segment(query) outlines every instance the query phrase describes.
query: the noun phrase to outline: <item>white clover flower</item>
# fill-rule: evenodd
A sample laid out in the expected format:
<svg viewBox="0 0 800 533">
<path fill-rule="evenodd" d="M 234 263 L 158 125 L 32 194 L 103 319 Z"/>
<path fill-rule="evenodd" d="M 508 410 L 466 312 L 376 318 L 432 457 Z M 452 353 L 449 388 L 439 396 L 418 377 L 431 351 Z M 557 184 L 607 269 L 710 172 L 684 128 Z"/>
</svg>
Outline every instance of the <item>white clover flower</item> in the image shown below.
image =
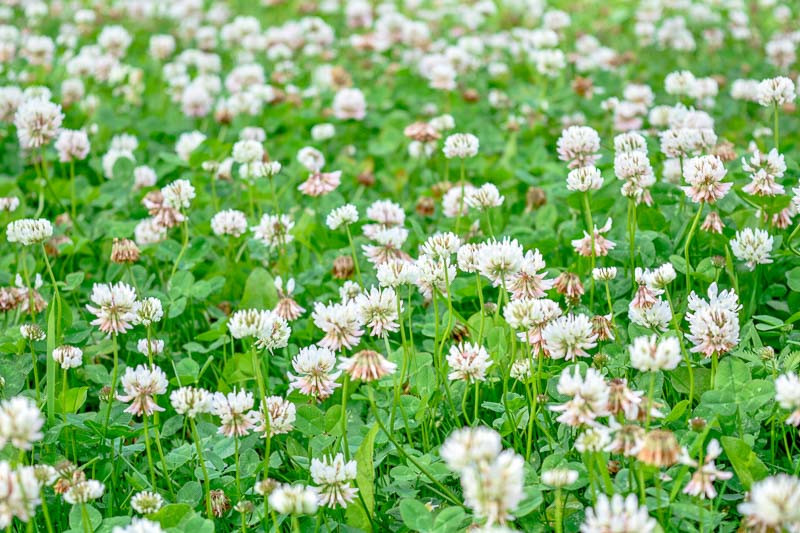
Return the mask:
<svg viewBox="0 0 800 533">
<path fill-rule="evenodd" d="M 132 309 L 132 313 L 134 314 L 133 323 L 139 325 L 149 326 L 160 321 L 163 317 L 163 309 L 161 301 L 155 297 L 147 297 L 143 299 L 135 302 Z"/>
<path fill-rule="evenodd" d="M 11 529 L 14 518 L 18 518 L 21 522 L 28 522 L 36 515 L 36 508 L 40 502 L 41 482 L 37 479 L 35 467 L 27 466 L 19 466 L 14 468 L 4 459 L 0 464 L 0 484 L 3 488 L 2 499 L 2 508 L 0 508 L 0 527 Z"/>
<path fill-rule="evenodd" d="M 332 508 L 341 507 L 346 508 L 355 498 L 358 490 L 350 484 L 356 479 L 357 471 L 357 465 L 355 461 L 345 461 L 343 455 L 340 453 L 332 458 L 325 457 L 321 460 L 312 457 L 310 473 L 314 482 L 318 487 L 320 505 Z"/>
<path fill-rule="evenodd" d="M 261 404 L 258 414 L 258 423 L 256 430 L 262 433 L 264 437 L 287 433 L 293 429 L 296 416 L 296 408 L 293 403 L 279 396 L 271 396 L 264 399 Z"/>
<path fill-rule="evenodd" d="M 469 207 L 475 208 L 481 210 L 485 210 L 494 207 L 498 207 L 504 203 L 504 196 L 500 195 L 499 191 L 495 185 L 490 183 L 486 183 L 477 189 L 471 190 L 469 194 L 467 194 L 464 200 Z"/>
<path fill-rule="evenodd" d="M 290 216 L 286 214 L 277 215 L 264 214 L 259 222 L 258 226 L 250 226 L 255 238 L 271 248 L 282 246 L 288 244 L 294 240 L 291 230 L 293 229 L 294 223 Z"/>
<path fill-rule="evenodd" d="M 152 339 L 142 338 L 137 341 L 137 350 L 144 355 L 150 356 L 153 355 L 159 355 L 163 352 L 165 344 L 164 340 L 158 339 Z"/>
<path fill-rule="evenodd" d="M 29 450 L 33 448 L 33 443 L 42 439 L 43 435 L 41 431 L 44 424 L 44 420 L 40 411 L 32 399 L 21 396 L 16 396 L 0 402 L 0 450 L 8 443 L 20 450 Z"/>
<path fill-rule="evenodd" d="M 321 400 L 328 398 L 339 385 L 335 380 L 341 375 L 341 371 L 334 371 L 336 364 L 336 355 L 330 349 L 319 346 L 310 346 L 302 348 L 292 360 L 292 367 L 296 374 L 286 372 L 290 379 L 289 390 L 296 389 L 304 395 L 313 396 Z"/>
<path fill-rule="evenodd" d="M 646 505 L 640 506 L 636 495 L 630 494 L 626 497 L 615 493 L 611 498 L 601 492 L 598 496 L 597 502 L 594 507 L 587 509 L 584 521 L 580 527 L 581 533 L 596 533 L 610 531 L 617 533 L 651 533 L 657 530 L 657 522 L 649 516 Z"/>
<path fill-rule="evenodd" d="M 775 106 L 780 106 L 794 101 L 796 97 L 796 89 L 794 83 L 790 78 L 780 76 L 769 79 L 765 79 L 758 84 L 756 98 L 759 104 L 766 107 Z"/>
<path fill-rule="evenodd" d="M 24 324 L 20 326 L 20 333 L 23 338 L 27 340 L 34 341 L 40 341 L 46 339 L 46 333 L 41 327 L 36 324 Z"/>
<path fill-rule="evenodd" d="M 635 324 L 658 331 L 663 331 L 667 329 L 672 318 L 672 312 L 668 302 L 659 298 L 650 306 L 640 306 L 634 305 L 634 300 L 629 304 L 628 315 L 631 321 Z"/>
<path fill-rule="evenodd" d="M 215 235 L 222 236 L 229 236 L 238 237 L 245 233 L 248 227 L 246 215 L 241 211 L 233 209 L 229 209 L 218 212 L 211 218 L 211 228 Z"/>
<path fill-rule="evenodd" d="M 797 477 L 786 474 L 780 474 L 763 479 L 753 484 L 745 502 L 739 504 L 737 508 L 740 513 L 745 516 L 745 524 L 756 531 L 775 531 L 790 530 L 797 527 L 800 522 L 800 481 Z"/>
<path fill-rule="evenodd" d="M 596 281 L 600 281 L 607 282 L 612 280 L 616 278 L 617 274 L 617 267 L 600 267 L 592 270 L 592 276 Z"/>
<path fill-rule="evenodd" d="M 629 351 L 631 360 L 631 365 L 638 370 L 645 372 L 649 371 L 668 370 L 672 370 L 677 367 L 681 360 L 681 355 L 679 343 L 676 337 L 667 337 L 659 341 L 656 335 L 649 336 L 651 337 L 644 336 L 634 339 L 633 344 L 629 347 Z"/>
<path fill-rule="evenodd" d="M 781 408 L 791 410 L 792 412 L 786 421 L 787 425 L 800 426 L 800 379 L 795 373 L 789 372 L 778 377 L 775 381 L 776 394 L 775 399 Z"/>
<path fill-rule="evenodd" d="M 175 150 L 179 158 L 186 162 L 188 162 L 192 153 L 206 140 L 206 136 L 202 132 L 197 131 L 187 133 L 183 133 L 179 136 L 175 146 Z"/>
<path fill-rule="evenodd" d="M 707 291 L 709 301 L 700 298 L 693 290 L 688 299 L 688 310 L 684 318 L 689 322 L 689 334 L 685 337 L 694 345 L 690 351 L 702 353 L 708 358 L 715 352 L 720 355 L 728 352 L 739 343 L 739 336 L 740 330 L 738 313 L 741 309 L 736 292 L 732 289 L 719 292 L 716 282 L 712 283 Z"/>
<path fill-rule="evenodd" d="M 247 435 L 257 422 L 257 414 L 252 411 L 254 404 L 253 394 L 243 390 L 234 389 L 231 393 L 225 394 L 217 392 L 212 396 L 210 412 L 219 417 L 221 423 L 218 433 L 229 437 Z"/>
<path fill-rule="evenodd" d="M 18 107 L 14 115 L 14 120 L 20 145 L 23 149 L 35 149 L 47 145 L 58 133 L 64 117 L 60 106 L 45 99 L 28 99 Z"/>
<path fill-rule="evenodd" d="M 233 147 L 232 154 L 233 159 L 236 163 L 247 164 L 262 161 L 264 154 L 264 149 L 261 143 L 255 140 L 240 140 L 235 143 Z"/>
<path fill-rule="evenodd" d="M 542 472 L 541 477 L 542 482 L 547 485 L 558 488 L 573 484 L 577 481 L 579 475 L 577 471 L 566 468 L 556 468 L 548 470 Z"/>
<path fill-rule="evenodd" d="M 301 484 L 289 485 L 284 484 L 274 489 L 269 495 L 268 500 L 270 507 L 279 513 L 296 515 L 313 514 L 317 511 L 318 505 L 318 496 L 316 491 L 312 488 Z"/>
<path fill-rule="evenodd" d="M 180 210 L 188 208 L 196 195 L 194 186 L 187 179 L 178 179 L 161 189 L 163 200 L 165 206 Z"/>
<path fill-rule="evenodd" d="M 456 430 L 450 434 L 440 448 L 440 455 L 450 469 L 457 472 L 461 472 L 472 464 L 494 459 L 502 450 L 501 436 L 495 431 L 486 427 L 479 426 L 474 428 L 467 427 Z"/>
<path fill-rule="evenodd" d="M 563 404 L 551 406 L 550 410 L 561 413 L 556 419 L 560 422 L 575 427 L 586 425 L 596 426 L 596 418 L 608 415 L 610 389 L 605 381 L 598 371 L 590 367 L 586 371 L 585 376 L 581 376 L 580 367 L 575 365 L 570 373 L 570 368 L 565 368 L 561 373 L 557 387 L 558 394 L 570 396 L 570 400 Z"/>
<path fill-rule="evenodd" d="M 370 328 L 370 335 L 378 337 L 386 336 L 390 332 L 399 330 L 398 317 L 398 310 L 402 313 L 403 303 L 399 302 L 394 289 L 390 288 L 379 289 L 372 286 L 369 292 L 364 292 L 354 297 L 361 323 Z"/>
<path fill-rule="evenodd" d="M 492 240 L 484 243 L 477 252 L 477 258 L 478 270 L 481 274 L 492 282 L 493 286 L 498 287 L 511 280 L 512 276 L 518 273 L 522 267 L 525 260 L 523 249 L 517 240 L 506 237 L 501 241 Z"/>
<path fill-rule="evenodd" d="M 156 411 L 165 411 L 156 402 L 154 397 L 166 392 L 168 383 L 165 373 L 156 366 L 149 368 L 139 364 L 135 369 L 128 367 L 122 379 L 122 384 L 125 394 L 118 397 L 121 402 L 131 402 L 131 405 L 124 411 L 134 415 L 150 416 Z"/>
<path fill-rule="evenodd" d="M 335 125 L 328 123 L 321 123 L 314 125 L 311 129 L 311 136 L 313 140 L 318 141 L 322 141 L 330 139 L 334 137 L 336 133 Z"/>
<path fill-rule="evenodd" d="M 78 160 L 82 160 L 86 158 L 90 149 L 90 142 L 85 131 L 79 130 L 72 130 L 62 129 L 55 143 L 55 147 L 59 155 L 59 160 L 64 163 Z"/>
<path fill-rule="evenodd" d="M 81 349 L 74 346 L 63 345 L 53 349 L 52 356 L 55 361 L 60 365 L 62 369 L 76 368 L 81 366 L 83 353 Z"/>
<path fill-rule="evenodd" d="M 593 329 L 591 321 L 585 314 L 571 314 L 557 318 L 545 326 L 541 334 L 544 342 L 544 348 L 553 359 L 564 359 L 569 362 L 579 357 L 589 357 L 587 350 L 595 347 L 597 336 Z"/>
<path fill-rule="evenodd" d="M 212 396 L 206 389 L 190 387 L 181 387 L 173 391 L 170 395 L 170 401 L 172 406 L 178 414 L 185 415 L 190 418 L 194 418 L 199 414 L 210 412 Z"/>
<path fill-rule="evenodd" d="M 463 159 L 473 157 L 478 154 L 479 146 L 479 140 L 475 135 L 467 133 L 457 133 L 449 136 L 445 139 L 443 150 L 445 157 L 449 159 L 456 158 Z"/>
<path fill-rule="evenodd" d="M 157 512 L 164 505 L 164 498 L 159 494 L 152 491 L 140 491 L 132 496 L 130 500 L 131 508 L 139 514 L 149 514 Z"/>
<path fill-rule="evenodd" d="M 571 126 L 563 130 L 557 142 L 557 148 L 559 159 L 568 163 L 569 168 L 575 168 L 584 166 L 593 165 L 599 159 L 600 141 L 599 134 L 593 128 L 585 126 Z"/>
<path fill-rule="evenodd" d="M 364 332 L 359 307 L 355 302 L 333 303 L 324 304 L 316 301 L 312 315 L 313 323 L 325 333 L 324 338 L 318 342 L 320 346 L 336 351 L 346 348 L 350 349 L 356 346 Z"/>
<path fill-rule="evenodd" d="M 9 242 L 17 242 L 27 246 L 43 243 L 53 235 L 53 227 L 49 220 L 41 219 L 24 219 L 16 220 L 8 224 L 6 231 L 6 235 Z"/>
<path fill-rule="evenodd" d="M 72 484 L 64 495 L 64 500 L 68 503 L 73 505 L 87 503 L 101 498 L 105 490 L 105 485 L 97 480 L 89 479 Z"/>
<path fill-rule="evenodd" d="M 773 238 L 766 230 L 749 228 L 749 227 L 737 232 L 733 239 L 730 240 L 731 251 L 737 259 L 744 261 L 750 270 L 754 270 L 757 265 L 772 263 L 773 261 L 770 256 L 773 245 Z"/>
<path fill-rule="evenodd" d="M 602 187 L 603 179 L 599 170 L 593 165 L 573 168 L 569 173 L 567 179 L 567 190 L 585 192 L 592 190 L 598 190 Z"/>
<path fill-rule="evenodd" d="M 356 207 L 351 204 L 346 204 L 337 208 L 336 208 L 330 212 L 326 219 L 326 224 L 331 230 L 335 230 L 344 225 L 350 225 L 356 223 L 358 220 L 358 212 Z"/>
<path fill-rule="evenodd" d="M 367 105 L 366 100 L 362 91 L 356 88 L 343 88 L 338 91 L 335 96 L 332 104 L 333 116 L 341 120 L 362 120 L 366 115 L 366 109 Z"/>
<path fill-rule="evenodd" d="M 453 380 L 463 380 L 471 382 L 486 380 L 486 371 L 492 363 L 489 354 L 485 348 L 476 344 L 465 342 L 451 347 L 446 358 L 448 364 L 452 370 L 448 375 L 448 379 Z"/>
<path fill-rule="evenodd" d="M 134 310 L 136 303 L 136 292 L 134 288 L 122 282 L 114 284 L 93 284 L 91 299 L 94 306 L 88 304 L 86 308 L 97 318 L 90 323 L 98 327 L 102 332 L 109 334 L 118 334 L 123 333 L 132 328 L 136 317 Z"/>
</svg>

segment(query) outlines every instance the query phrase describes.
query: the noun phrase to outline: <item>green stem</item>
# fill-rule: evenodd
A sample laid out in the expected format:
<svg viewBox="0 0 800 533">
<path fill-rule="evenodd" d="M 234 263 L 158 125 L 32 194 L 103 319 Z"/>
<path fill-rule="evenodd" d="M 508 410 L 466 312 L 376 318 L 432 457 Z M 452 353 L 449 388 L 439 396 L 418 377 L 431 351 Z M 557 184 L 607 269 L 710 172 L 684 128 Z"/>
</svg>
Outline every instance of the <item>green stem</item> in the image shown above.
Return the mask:
<svg viewBox="0 0 800 533">
<path fill-rule="evenodd" d="M 691 279 L 690 248 L 691 242 L 695 233 L 704 207 L 704 203 L 700 202 L 698 209 L 692 224 L 684 246 L 684 252 L 686 275 L 686 279 L 687 295 L 691 293 Z"/>
<path fill-rule="evenodd" d="M 75 184 L 75 176 L 74 161 L 70 160 L 69 166 L 70 174 L 70 183 L 71 205 L 71 216 L 72 220 L 76 225 L 76 209 L 77 205 L 76 201 Z"/>
<path fill-rule="evenodd" d="M 375 400 L 372 386 L 369 383 L 367 387 L 368 393 L 368 397 L 373 414 L 380 428 L 387 437 L 390 442 L 394 445 L 396 450 L 407 460 L 413 464 L 420 472 L 432 482 L 442 494 L 442 496 L 454 505 L 461 506 L 460 500 L 446 487 L 440 482 L 420 463 L 413 457 L 408 454 L 396 440 L 391 432 L 388 431 L 380 418 Z"/>
<path fill-rule="evenodd" d="M 773 110 L 774 120 L 773 137 L 774 135 L 774 146 L 777 151 L 781 150 L 780 149 L 779 144 L 779 108 L 776 103 Z"/>
<path fill-rule="evenodd" d="M 694 375 L 692 363 L 690 355 L 685 346 L 683 335 L 678 324 L 671 298 L 669 290 L 665 290 L 667 301 L 670 308 L 672 328 L 675 332 L 688 370 L 689 384 L 689 403 L 687 413 L 691 413 L 693 403 L 694 389 Z"/>
<path fill-rule="evenodd" d="M 152 490 L 156 490 L 156 481 L 155 470 L 153 461 L 149 436 L 148 416 L 143 414 L 143 424 L 145 440 L 146 451 L 148 466 L 150 472 L 150 476 L 151 486 Z"/>
<path fill-rule="evenodd" d="M 93 529 L 91 526 L 91 524 L 88 513 L 85 502 L 81 504 L 81 516 L 84 533 L 92 533 Z"/>
<path fill-rule="evenodd" d="M 54 292 L 53 299 L 56 313 L 55 332 L 56 337 L 50 345 L 56 346 L 60 343 L 62 316 L 62 308 L 60 295 L 57 283 L 44 244 L 41 244 L 47 271 L 49 275 Z M 47 380 L 46 389 L 46 393 L 48 417 L 51 421 L 55 419 L 55 397 L 56 377 L 57 371 L 55 361 L 52 356 L 52 352 L 49 349 L 46 360 L 46 376 Z"/>
<path fill-rule="evenodd" d="M 595 235 L 589 198 L 589 193 L 588 191 L 583 194 L 583 199 L 585 219 L 587 227 L 587 231 L 590 235 L 591 241 L 591 266 L 590 277 L 591 281 L 590 292 L 590 309 L 592 309 L 594 303 L 595 281 L 592 273 L 595 267 L 596 256 L 595 243 Z"/>
<path fill-rule="evenodd" d="M 350 454 L 347 437 L 347 401 L 349 378 L 349 376 L 345 371 L 342 386 L 342 398 L 340 422 L 341 426 L 343 450 L 345 461 L 349 461 L 350 457 Z"/>
<path fill-rule="evenodd" d="M 189 418 L 192 433 L 198 455 L 198 461 L 200 464 L 204 479 L 204 485 L 206 509 L 208 517 L 213 520 L 213 512 L 210 495 L 210 482 L 199 435 L 194 418 Z"/>
<path fill-rule="evenodd" d="M 349 224 L 345 224 L 345 227 L 352 256 L 359 284 L 364 289 L 364 285 L 360 270 L 358 259 L 355 246 L 352 237 L 350 229 Z"/>
<path fill-rule="evenodd" d="M 186 252 L 188 245 L 189 236 L 188 225 L 188 215 L 182 225 L 182 246 L 173 266 L 167 285 L 169 285 L 176 272 L 181 260 Z"/>
<path fill-rule="evenodd" d="M 562 505 L 562 492 L 561 488 L 556 488 L 555 505 L 555 529 L 556 533 L 563 533 Z"/>
</svg>

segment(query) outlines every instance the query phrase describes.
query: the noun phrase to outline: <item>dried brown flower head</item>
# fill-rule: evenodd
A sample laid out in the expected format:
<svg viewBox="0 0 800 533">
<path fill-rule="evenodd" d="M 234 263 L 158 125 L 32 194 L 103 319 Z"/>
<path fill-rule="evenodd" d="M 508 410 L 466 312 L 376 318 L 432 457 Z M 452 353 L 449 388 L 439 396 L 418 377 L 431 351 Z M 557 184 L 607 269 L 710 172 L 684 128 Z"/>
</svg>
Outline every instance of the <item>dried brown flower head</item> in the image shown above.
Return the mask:
<svg viewBox="0 0 800 533">
<path fill-rule="evenodd" d="M 120 264 L 126 264 L 135 263 L 140 258 L 140 251 L 135 242 L 129 239 L 122 239 L 114 238 L 110 260 L 111 259 L 112 262 Z"/>
<path fill-rule="evenodd" d="M 348 255 L 342 255 L 344 256 L 339 256 L 334 260 L 331 272 L 334 278 L 339 279 L 349 279 L 354 274 L 355 266 L 352 257 Z"/>
</svg>

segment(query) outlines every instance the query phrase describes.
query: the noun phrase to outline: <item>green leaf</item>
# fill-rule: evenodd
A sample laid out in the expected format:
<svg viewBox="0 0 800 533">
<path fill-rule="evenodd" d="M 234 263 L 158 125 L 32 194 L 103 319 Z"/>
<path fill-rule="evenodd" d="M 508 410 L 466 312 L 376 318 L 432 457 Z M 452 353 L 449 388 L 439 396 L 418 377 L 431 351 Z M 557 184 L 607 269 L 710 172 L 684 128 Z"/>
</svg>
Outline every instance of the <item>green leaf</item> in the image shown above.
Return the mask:
<svg viewBox="0 0 800 533">
<path fill-rule="evenodd" d="M 193 512 L 190 504 L 180 503 L 175 504 L 168 504 L 161 508 L 158 512 L 148 515 L 148 519 L 159 523 L 164 528 L 174 527 L 178 525 L 187 513 Z"/>
<path fill-rule="evenodd" d="M 368 511 L 369 517 L 362 506 L 348 506 L 346 515 L 347 524 L 365 530 L 371 530 L 370 517 L 374 515 L 374 472 L 373 457 L 374 443 L 379 427 L 374 425 L 361 443 L 354 457 L 357 465 L 356 485 Z"/>
<path fill-rule="evenodd" d="M 65 285 L 63 289 L 66 292 L 72 291 L 78 288 L 84 279 L 85 276 L 83 271 L 79 271 L 70 273 L 65 276 Z"/>
<path fill-rule="evenodd" d="M 258 267 L 252 271 L 248 277 L 240 304 L 239 308 L 244 309 L 248 308 L 267 309 L 273 308 L 277 301 L 277 293 L 272 276 L 264 268 Z"/>
<path fill-rule="evenodd" d="M 88 387 L 78 387 L 76 388 L 71 388 L 66 391 L 66 397 L 62 392 L 59 399 L 59 411 L 63 413 L 66 408 L 66 413 L 77 413 L 78 411 L 83 405 L 87 399 Z"/>
<path fill-rule="evenodd" d="M 744 441 L 740 439 L 728 436 L 722 436 L 720 440 L 723 448 L 737 476 L 745 489 L 748 490 L 753 483 L 762 479 L 769 475 L 769 471 L 765 465 L 754 452 L 751 446 Z"/>
<path fill-rule="evenodd" d="M 196 481 L 188 481 L 181 487 L 176 496 L 178 503 L 186 503 L 192 505 L 194 505 L 203 498 L 203 490 L 201 484 Z"/>
<path fill-rule="evenodd" d="M 470 521 L 469 517 L 462 507 L 454 506 L 446 507 L 439 512 L 434 519 L 433 530 L 436 533 L 452 533 L 464 531 Z"/>
<path fill-rule="evenodd" d="M 425 505 L 417 500 L 411 499 L 404 499 L 400 502 L 399 509 L 403 523 L 412 531 L 424 532 L 432 530 L 433 526 L 433 521 L 432 514 Z"/>
<path fill-rule="evenodd" d="M 79 531 L 84 531 L 82 515 L 81 509 L 81 505 L 73 505 L 69 514 L 69 522 L 70 528 Z M 86 509 L 88 516 L 89 522 L 93 531 L 99 527 L 103 520 L 101 513 L 92 505 L 86 503 Z"/>
</svg>

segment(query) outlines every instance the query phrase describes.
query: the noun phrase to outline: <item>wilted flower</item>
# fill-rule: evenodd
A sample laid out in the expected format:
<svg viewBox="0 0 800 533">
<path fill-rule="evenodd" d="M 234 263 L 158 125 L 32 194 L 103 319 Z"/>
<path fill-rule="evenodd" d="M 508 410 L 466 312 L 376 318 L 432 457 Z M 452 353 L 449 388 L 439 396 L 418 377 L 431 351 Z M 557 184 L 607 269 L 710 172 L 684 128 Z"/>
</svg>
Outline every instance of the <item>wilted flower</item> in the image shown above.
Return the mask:
<svg viewBox="0 0 800 533">
<path fill-rule="evenodd" d="M 381 354 L 372 350 L 362 350 L 347 358 L 342 358 L 338 367 L 341 370 L 345 372 L 354 380 L 369 381 L 377 380 L 387 375 L 391 375 L 396 371 L 397 365 L 389 361 Z"/>
</svg>

